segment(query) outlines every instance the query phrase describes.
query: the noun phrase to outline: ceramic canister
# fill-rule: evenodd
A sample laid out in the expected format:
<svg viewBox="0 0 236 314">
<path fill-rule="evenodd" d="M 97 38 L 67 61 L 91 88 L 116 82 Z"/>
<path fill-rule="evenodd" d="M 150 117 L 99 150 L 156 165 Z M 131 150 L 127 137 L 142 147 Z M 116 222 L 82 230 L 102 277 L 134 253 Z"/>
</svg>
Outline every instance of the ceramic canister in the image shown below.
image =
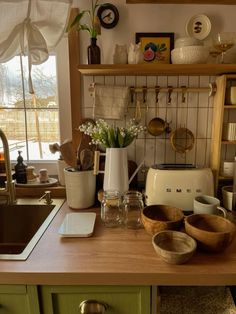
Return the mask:
<svg viewBox="0 0 236 314">
<path fill-rule="evenodd" d="M 96 184 L 96 177 L 93 173 L 93 170 L 85 171 L 77 171 L 73 168 L 69 167 L 64 169 L 65 179 L 66 191 L 66 195 L 68 206 L 73 209 L 82 209 L 90 207 L 94 204 L 95 200 Z"/>
</svg>

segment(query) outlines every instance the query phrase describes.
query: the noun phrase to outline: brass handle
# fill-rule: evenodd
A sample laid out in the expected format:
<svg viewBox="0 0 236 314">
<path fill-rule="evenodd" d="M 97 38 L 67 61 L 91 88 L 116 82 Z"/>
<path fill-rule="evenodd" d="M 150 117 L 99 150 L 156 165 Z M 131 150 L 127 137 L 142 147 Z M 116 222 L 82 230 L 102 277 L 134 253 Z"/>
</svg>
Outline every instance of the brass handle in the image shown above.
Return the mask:
<svg viewBox="0 0 236 314">
<path fill-rule="evenodd" d="M 106 303 L 90 299 L 92 300 L 85 300 L 81 302 L 79 306 L 80 312 L 82 314 L 103 314 L 108 309 L 108 305 Z"/>
</svg>

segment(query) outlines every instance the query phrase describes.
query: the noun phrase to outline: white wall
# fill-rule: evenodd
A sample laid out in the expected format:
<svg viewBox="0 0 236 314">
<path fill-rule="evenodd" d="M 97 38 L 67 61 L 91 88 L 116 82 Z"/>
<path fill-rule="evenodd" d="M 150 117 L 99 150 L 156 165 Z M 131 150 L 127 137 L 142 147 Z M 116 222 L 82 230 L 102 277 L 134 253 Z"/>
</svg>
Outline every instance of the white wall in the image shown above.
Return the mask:
<svg viewBox="0 0 236 314">
<path fill-rule="evenodd" d="M 186 35 L 185 30 L 185 26 L 188 20 L 193 16 L 197 14 L 206 14 L 211 21 L 212 26 L 212 30 L 209 37 L 213 34 L 219 31 L 236 31 L 236 22 L 235 18 L 236 10 L 236 6 L 226 5 L 187 5 L 181 4 L 177 5 L 169 4 L 164 5 L 158 4 L 126 4 L 126 0 L 110 0 L 109 2 L 117 6 L 120 14 L 120 18 L 119 22 L 115 28 L 109 30 L 102 28 L 102 34 L 98 38 L 98 42 L 102 52 L 102 63 L 112 63 L 112 57 L 115 44 L 128 44 L 135 41 L 135 32 L 175 32 L 175 38 Z M 86 54 L 86 50 L 89 43 L 89 36 L 87 32 L 81 32 L 81 63 L 87 63 Z M 90 8 L 90 0 L 73 0 L 73 6 L 78 6 L 81 10 Z M 100 3 L 105 3 L 106 1 L 100 1 Z"/>
<path fill-rule="evenodd" d="M 189 152 L 185 154 L 180 154 L 173 151 L 170 142 L 169 135 L 163 135 L 158 137 L 154 137 L 148 134 L 141 134 L 135 142 L 130 146 L 128 151 L 130 159 L 134 160 L 139 164 L 144 158 L 146 167 L 156 163 L 191 163 L 202 166 L 209 166 L 210 153 L 211 149 L 211 138 L 213 99 L 208 97 L 208 93 L 188 93 L 185 105 L 181 104 L 181 94 L 174 93 L 172 99 L 171 105 L 167 106 L 167 96 L 165 92 L 161 94 L 159 104 L 159 113 L 156 106 L 154 93 L 148 93 L 148 100 L 149 110 L 145 111 L 145 104 L 142 105 L 142 124 L 146 125 L 151 119 L 157 115 L 163 119 L 172 120 L 171 128 L 174 130 L 178 127 L 184 125 L 179 116 L 183 115 L 187 117 L 185 124 L 193 133 L 195 137 L 195 144 L 193 149 Z M 120 20 L 118 24 L 115 28 L 110 30 L 102 29 L 102 33 L 99 37 L 98 41 L 102 54 L 102 63 L 112 63 L 113 52 L 115 44 L 128 44 L 135 41 L 135 32 L 175 32 L 175 38 L 179 37 L 186 36 L 185 27 L 188 20 L 195 14 L 205 14 L 210 18 L 212 25 L 211 35 L 219 31 L 236 31 L 236 23 L 235 18 L 236 6 L 206 5 L 174 5 L 140 4 L 127 5 L 124 0 L 114 0 L 110 2 L 116 5 L 119 10 L 120 16 Z M 178 76 L 83 76 L 82 112 L 84 117 L 92 117 L 93 100 L 88 90 L 90 83 L 95 82 L 101 84 L 113 85 L 142 86 L 152 86 L 159 85 L 163 87 L 170 85 L 177 87 L 184 85 L 191 87 L 208 87 L 210 82 L 214 82 L 216 77 L 206 76 Z M 87 63 L 86 54 L 86 50 L 89 43 L 89 35 L 85 32 L 80 32 L 81 58 L 81 63 Z M 73 4 L 77 6 L 81 9 L 88 9 L 89 0 L 75 0 Z M 134 116 L 134 104 L 130 104 L 128 115 L 125 120 L 118 123 L 125 123 L 129 118 Z M 234 156 L 235 150 L 225 152 L 224 159 L 230 159 Z M 210 35 L 205 43 L 209 42 Z"/>
</svg>

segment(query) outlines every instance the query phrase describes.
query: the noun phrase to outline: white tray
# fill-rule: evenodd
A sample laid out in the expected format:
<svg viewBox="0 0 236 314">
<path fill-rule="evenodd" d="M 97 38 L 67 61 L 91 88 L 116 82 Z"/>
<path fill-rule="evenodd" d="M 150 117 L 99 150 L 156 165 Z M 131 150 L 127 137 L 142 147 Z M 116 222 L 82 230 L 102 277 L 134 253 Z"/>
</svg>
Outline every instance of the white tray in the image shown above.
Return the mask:
<svg viewBox="0 0 236 314">
<path fill-rule="evenodd" d="M 40 182 L 38 178 L 34 181 L 28 182 L 24 184 L 22 183 L 16 183 L 16 186 L 23 187 L 44 187 L 51 186 L 57 183 L 58 181 L 57 179 L 53 178 L 49 178 L 48 182 L 42 183 Z"/>
<path fill-rule="evenodd" d="M 65 218 L 58 231 L 61 236 L 66 237 L 88 237 L 92 235 L 94 228 L 95 221 L 96 217 L 95 213 L 90 212 L 88 213 L 72 213 L 66 214 Z"/>
</svg>

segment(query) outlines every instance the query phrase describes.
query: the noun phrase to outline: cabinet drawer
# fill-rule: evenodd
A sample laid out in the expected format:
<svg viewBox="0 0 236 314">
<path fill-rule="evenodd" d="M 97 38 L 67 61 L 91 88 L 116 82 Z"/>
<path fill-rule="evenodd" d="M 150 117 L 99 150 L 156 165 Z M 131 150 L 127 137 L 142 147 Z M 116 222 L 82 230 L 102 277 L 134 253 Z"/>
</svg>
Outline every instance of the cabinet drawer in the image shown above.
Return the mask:
<svg viewBox="0 0 236 314">
<path fill-rule="evenodd" d="M 39 311 L 37 295 L 37 288 L 34 286 L 29 286 L 29 287 L 22 285 L 0 285 L 0 313 L 3 314 L 39 314 Z"/>
<path fill-rule="evenodd" d="M 150 287 L 124 286 L 43 286 L 41 289 L 42 302 L 44 314 L 80 314 L 79 306 L 82 301 L 87 300 L 94 300 L 105 303 L 109 306 L 105 313 L 108 314 L 150 314 Z"/>
</svg>

